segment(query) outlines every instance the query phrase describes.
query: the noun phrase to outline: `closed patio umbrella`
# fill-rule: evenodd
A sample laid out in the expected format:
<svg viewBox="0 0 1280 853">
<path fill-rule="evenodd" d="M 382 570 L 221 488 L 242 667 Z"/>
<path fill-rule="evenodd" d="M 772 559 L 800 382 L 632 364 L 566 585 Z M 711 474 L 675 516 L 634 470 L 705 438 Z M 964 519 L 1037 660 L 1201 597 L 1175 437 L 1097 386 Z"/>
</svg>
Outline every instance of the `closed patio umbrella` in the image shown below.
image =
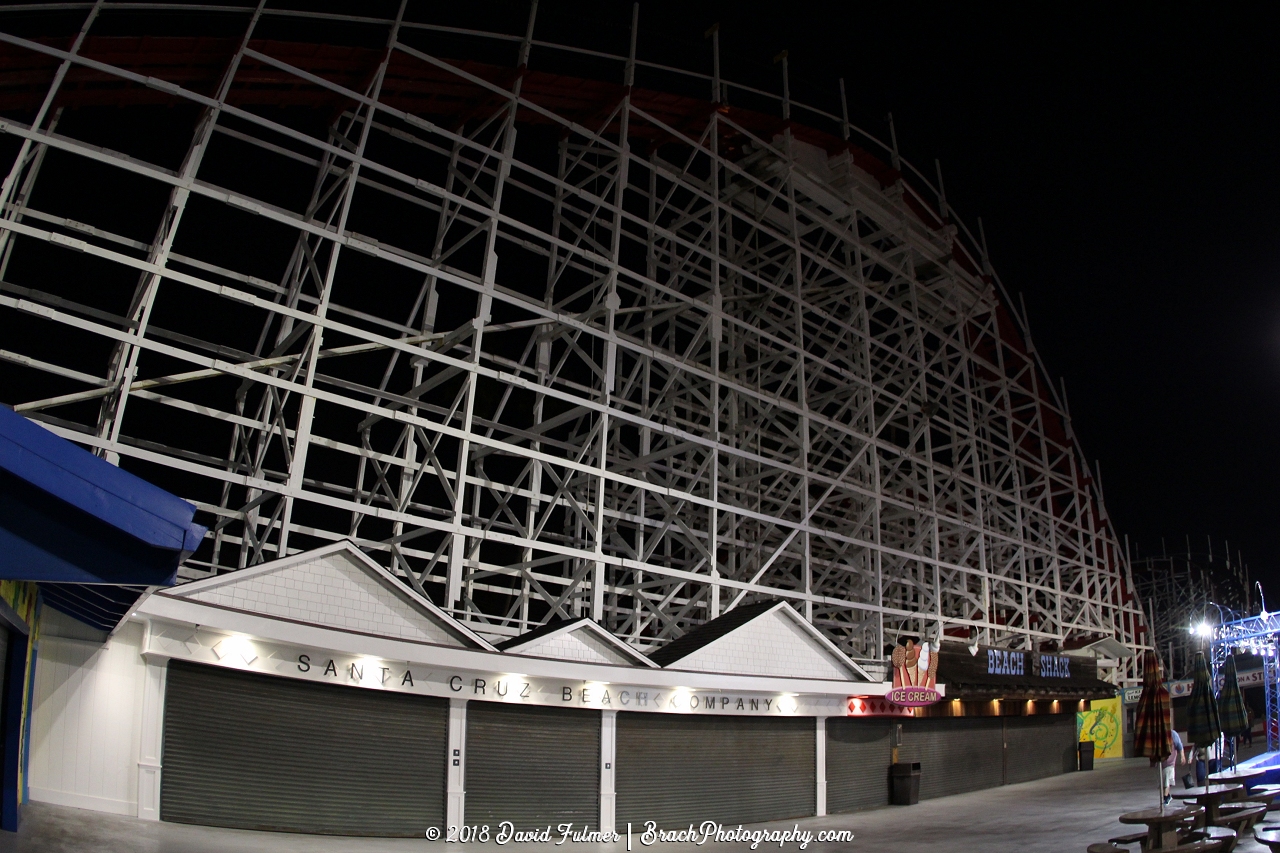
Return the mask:
<svg viewBox="0 0 1280 853">
<path fill-rule="evenodd" d="M 1208 665 L 1203 652 L 1196 652 L 1193 665 L 1194 681 L 1188 703 L 1188 741 L 1198 747 L 1207 747 L 1216 742 L 1223 732 L 1223 727 L 1219 713 L 1219 707 L 1212 688 Z"/>
<path fill-rule="evenodd" d="M 1151 758 L 1158 770 L 1159 789 L 1163 798 L 1163 772 L 1162 761 L 1171 755 L 1173 749 L 1170 719 L 1171 701 L 1168 691 L 1162 683 L 1159 662 L 1154 651 L 1146 651 L 1144 663 L 1144 682 L 1135 715 L 1134 742 L 1134 755 Z"/>
<path fill-rule="evenodd" d="M 1223 734 L 1231 738 L 1242 736 L 1250 726 L 1244 700 L 1237 679 L 1237 672 L 1234 654 L 1228 653 L 1223 671 L 1223 684 L 1218 696 L 1218 702 Z M 1234 744 L 1230 754 L 1234 760 Z"/>
<path fill-rule="evenodd" d="M 1224 680 L 1218 698 L 1222 732 L 1228 736 L 1237 736 L 1243 734 L 1248 728 L 1248 717 L 1242 693 L 1237 680 L 1237 670 L 1234 655 L 1229 654 L 1226 659 L 1224 670 Z"/>
</svg>

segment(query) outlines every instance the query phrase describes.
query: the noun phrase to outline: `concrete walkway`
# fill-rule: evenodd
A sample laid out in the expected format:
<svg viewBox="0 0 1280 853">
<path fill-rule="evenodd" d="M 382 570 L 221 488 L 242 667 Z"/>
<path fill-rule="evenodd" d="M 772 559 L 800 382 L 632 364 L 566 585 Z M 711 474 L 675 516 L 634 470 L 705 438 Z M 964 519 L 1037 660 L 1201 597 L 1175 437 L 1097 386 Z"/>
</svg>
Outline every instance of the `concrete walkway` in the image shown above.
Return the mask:
<svg viewBox="0 0 1280 853">
<path fill-rule="evenodd" d="M 847 842 L 812 842 L 803 853 L 859 852 L 927 853 L 1082 853 L 1089 844 L 1133 829 L 1117 823 L 1119 813 L 1156 806 L 1156 775 L 1145 759 L 1099 762 L 1098 769 L 925 802 L 913 807 L 889 807 L 852 814 L 760 825 L 751 829 L 788 829 L 797 824 L 802 831 L 851 830 L 855 837 Z M 415 839 L 374 839 L 296 835 L 219 829 L 153 822 L 37 803 L 24 806 L 18 834 L 0 833 L 0 852 L 45 853 L 274 853 L 409 853 L 499 853 L 549 853 L 553 850 L 583 853 L 626 853 L 626 844 L 515 844 L 448 844 Z M 669 843 L 642 846 L 637 826 L 632 845 L 632 853 L 654 853 L 750 851 L 749 842 Z M 798 842 L 761 843 L 758 850 L 798 853 Z M 1264 849 L 1250 838 L 1236 848 L 1241 853 L 1253 853 Z"/>
</svg>

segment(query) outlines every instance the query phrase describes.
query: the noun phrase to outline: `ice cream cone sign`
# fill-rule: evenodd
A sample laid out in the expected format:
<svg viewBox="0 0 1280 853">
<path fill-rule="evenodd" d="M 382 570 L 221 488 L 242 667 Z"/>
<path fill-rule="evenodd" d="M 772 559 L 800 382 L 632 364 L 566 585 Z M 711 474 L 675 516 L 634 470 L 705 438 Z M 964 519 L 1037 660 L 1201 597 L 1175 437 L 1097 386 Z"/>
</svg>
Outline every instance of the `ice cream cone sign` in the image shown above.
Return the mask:
<svg viewBox="0 0 1280 853">
<path fill-rule="evenodd" d="M 930 652 L 931 644 L 927 642 L 921 644 L 917 662 L 916 685 L 936 688 L 937 654 Z"/>
<path fill-rule="evenodd" d="M 908 637 L 900 639 L 891 656 L 893 675 L 892 689 L 885 697 L 895 704 L 906 706 L 918 706 L 932 704 L 940 698 L 936 685 L 936 674 L 938 661 L 937 646 L 926 641 L 918 642 L 913 638 Z"/>
</svg>

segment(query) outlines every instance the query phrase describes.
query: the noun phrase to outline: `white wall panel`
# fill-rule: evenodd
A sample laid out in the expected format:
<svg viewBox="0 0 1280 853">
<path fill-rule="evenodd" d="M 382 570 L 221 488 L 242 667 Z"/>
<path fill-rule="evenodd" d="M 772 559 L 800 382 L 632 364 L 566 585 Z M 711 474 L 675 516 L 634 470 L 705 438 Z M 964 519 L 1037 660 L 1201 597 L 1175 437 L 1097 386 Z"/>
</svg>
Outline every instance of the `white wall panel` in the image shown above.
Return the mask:
<svg viewBox="0 0 1280 853">
<path fill-rule="evenodd" d="M 32 719 L 29 781 L 31 800 L 35 800 L 121 814 L 136 814 L 137 767 L 140 699 L 146 665 L 140 655 L 143 629 L 139 623 L 127 624 L 105 645 L 53 636 L 39 638 Z"/>
<path fill-rule="evenodd" d="M 604 639 L 590 634 L 588 630 L 580 629 L 548 638 L 542 641 L 536 642 L 520 650 L 521 654 L 540 657 L 616 665 L 634 665 L 635 661 L 607 643 Z"/>
<path fill-rule="evenodd" d="M 458 639 L 406 598 L 401 591 L 390 589 L 386 583 L 371 575 L 370 571 L 347 554 L 326 554 L 315 560 L 241 578 L 233 575 L 211 587 L 191 594 L 194 599 L 225 607 L 359 632 L 446 645 L 460 645 Z"/>
<path fill-rule="evenodd" d="M 767 675 L 835 680 L 846 680 L 851 676 L 846 662 L 836 660 L 832 652 L 807 633 L 788 615 L 779 609 L 757 617 L 670 665 L 678 669 L 735 674 Z"/>
</svg>

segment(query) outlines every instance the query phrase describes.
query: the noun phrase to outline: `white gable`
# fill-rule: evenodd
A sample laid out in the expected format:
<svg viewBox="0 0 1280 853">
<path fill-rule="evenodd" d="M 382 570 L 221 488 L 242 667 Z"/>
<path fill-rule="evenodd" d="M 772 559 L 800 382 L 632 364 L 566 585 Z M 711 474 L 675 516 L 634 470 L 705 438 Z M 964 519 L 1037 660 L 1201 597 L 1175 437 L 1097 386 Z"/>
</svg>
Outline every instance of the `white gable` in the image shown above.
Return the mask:
<svg viewBox="0 0 1280 853">
<path fill-rule="evenodd" d="M 853 663 L 800 622 L 800 617 L 785 605 L 779 605 L 669 665 L 673 668 L 716 673 L 822 679 L 847 681 L 855 679 L 860 673 Z"/>
<path fill-rule="evenodd" d="M 168 594 L 214 605 L 321 626 L 405 640 L 461 647 L 490 647 L 365 556 L 349 543 L 342 543 L 233 573 L 185 585 Z"/>
<path fill-rule="evenodd" d="M 637 661 L 601 638 L 593 635 L 587 630 L 577 629 L 557 635 L 540 638 L 521 648 L 519 654 L 564 660 L 617 665 L 634 665 Z"/>
<path fill-rule="evenodd" d="M 555 628 L 548 626 L 538 630 L 529 639 L 522 641 L 519 637 L 499 647 L 507 653 L 570 661 L 616 665 L 657 667 L 644 654 L 629 646 L 596 623 L 586 618 L 565 623 Z"/>
</svg>

